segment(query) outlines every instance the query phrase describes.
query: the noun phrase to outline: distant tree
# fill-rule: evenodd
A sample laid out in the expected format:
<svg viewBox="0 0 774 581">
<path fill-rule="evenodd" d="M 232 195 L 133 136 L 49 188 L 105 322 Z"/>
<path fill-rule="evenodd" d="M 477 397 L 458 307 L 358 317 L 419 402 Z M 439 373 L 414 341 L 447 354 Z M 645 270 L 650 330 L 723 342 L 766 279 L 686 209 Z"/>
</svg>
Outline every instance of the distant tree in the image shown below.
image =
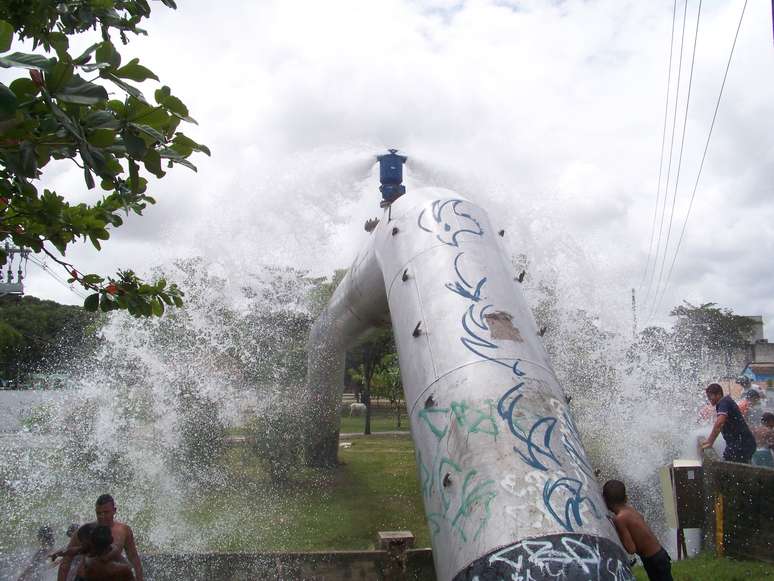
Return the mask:
<svg viewBox="0 0 774 581">
<path fill-rule="evenodd" d="M 375 376 L 385 371 L 385 366 L 396 362 L 386 356 L 396 353 L 392 328 L 375 329 L 359 344 L 348 352 L 346 367 L 354 380 L 361 382 L 363 387 L 361 400 L 366 406 L 366 417 L 364 433 L 368 436 L 371 432 L 371 402 L 372 390 Z"/>
<path fill-rule="evenodd" d="M 382 358 L 372 379 L 372 395 L 378 397 L 387 399 L 393 407 L 395 415 L 397 428 L 401 428 L 401 412 L 403 404 L 403 389 L 397 352 L 394 350 L 389 350 Z"/>
<path fill-rule="evenodd" d="M 94 350 L 97 344 L 97 317 L 81 307 L 69 305 L 61 305 L 53 301 L 43 300 L 30 296 L 25 296 L 18 300 L 12 297 L 0 298 L 0 357 L 4 366 L 2 372 L 9 378 L 35 371 L 48 370 L 60 370 L 66 368 L 75 357 L 83 355 Z"/>
<path fill-rule="evenodd" d="M 719 307 L 714 303 L 706 303 L 696 306 L 684 300 L 682 305 L 677 306 L 670 311 L 670 316 L 675 317 L 672 333 L 678 343 L 682 340 L 686 348 L 706 348 L 714 350 L 725 351 L 747 345 L 754 323 L 750 318 L 734 314 L 731 309 Z"/>
<path fill-rule="evenodd" d="M 147 192 L 148 183 L 143 171 L 163 179 L 165 166 L 182 165 L 195 170 L 188 158 L 195 152 L 210 152 L 177 129 L 181 121 L 195 123 L 185 105 L 164 85 L 155 91 L 153 104 L 134 83 L 159 78 L 136 58 L 124 63 L 114 41 L 116 36 L 126 45 L 130 34 L 147 34 L 138 25 L 152 13 L 147 0 L 7 0 L 0 3 L 0 67 L 29 71 L 7 85 L 0 83 L 0 237 L 48 256 L 66 270 L 71 281 L 92 292 L 83 303 L 88 310 L 125 309 L 138 316 L 162 315 L 166 305 L 182 305 L 182 294 L 175 284 L 167 285 L 163 278 L 148 284 L 126 269 L 110 277 L 84 273 L 64 258 L 68 246 L 79 239 L 88 240 L 98 251 L 110 235 L 110 229 L 123 225 L 122 214 L 140 214 L 155 201 Z M 82 170 L 86 188 L 93 189 L 98 184 L 107 193 L 95 204 L 69 204 L 61 194 L 45 188 L 41 194 L 36 184 L 52 160 L 72 162 Z M 70 38 L 97 30 L 99 39 L 79 55 L 70 54 Z M 30 45 L 33 52 L 9 52 L 14 36 Z M 5 251 L 0 248 L 0 267 L 8 261 Z M 174 0 L 161 0 L 166 7 L 175 8 Z"/>
<path fill-rule="evenodd" d="M 315 285 L 310 291 L 308 296 L 310 309 L 310 313 L 314 319 L 319 316 L 328 304 L 334 292 L 347 273 L 347 269 L 336 269 L 330 279 L 330 281 L 325 278 L 315 279 Z"/>
<path fill-rule="evenodd" d="M 754 323 L 751 319 L 733 313 L 731 309 L 717 306 L 714 302 L 695 305 L 685 301 L 670 311 L 670 316 L 674 317 L 674 323 L 671 329 L 653 326 L 643 329 L 628 355 L 631 364 L 640 369 L 644 388 L 658 389 L 660 382 L 675 381 L 697 386 L 709 380 L 738 373 L 740 361 L 746 355 L 745 351 Z"/>
<path fill-rule="evenodd" d="M 0 371 L 3 379 L 9 379 L 15 376 L 15 371 L 18 367 L 15 356 L 19 345 L 23 342 L 23 336 L 13 326 L 3 321 L 0 321 Z"/>
</svg>

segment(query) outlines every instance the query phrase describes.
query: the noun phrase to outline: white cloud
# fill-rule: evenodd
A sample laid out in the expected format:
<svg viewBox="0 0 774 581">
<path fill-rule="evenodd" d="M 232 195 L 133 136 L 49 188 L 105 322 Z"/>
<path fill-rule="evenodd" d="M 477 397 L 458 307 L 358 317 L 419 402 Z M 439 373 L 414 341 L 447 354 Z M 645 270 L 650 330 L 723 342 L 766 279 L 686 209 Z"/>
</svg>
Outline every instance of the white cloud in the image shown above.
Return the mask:
<svg viewBox="0 0 774 581">
<path fill-rule="evenodd" d="M 143 219 L 130 221 L 100 255 L 72 252 L 85 269 L 132 265 L 141 270 L 180 253 L 203 254 L 230 264 L 236 272 L 244 262 L 292 262 L 324 273 L 348 263 L 361 236 L 363 219 L 378 212 L 375 174 L 367 172 L 368 158 L 388 146 L 398 146 L 411 157 L 412 178 L 451 186 L 479 201 L 507 224 L 515 252 L 526 251 L 538 263 L 578 275 L 566 283 L 587 288 L 579 296 L 601 310 L 624 309 L 645 268 L 658 173 L 672 3 L 611 0 L 557 2 L 413 1 L 323 3 L 307 1 L 213 3 L 202 0 L 183 3 L 177 12 L 155 4 L 148 37 L 131 41 L 124 57 L 137 56 L 182 97 L 200 124 L 188 133 L 212 147 L 213 159 L 198 156 L 199 175 L 178 168 L 152 187 L 159 202 Z M 761 313 L 774 322 L 774 280 L 766 269 L 774 241 L 774 198 L 769 195 L 774 141 L 770 128 L 774 105 L 770 14 L 764 5 L 749 4 L 680 257 L 657 320 L 682 299 L 715 301 L 742 313 Z M 677 238 L 701 156 L 742 1 L 704 4 L 671 245 Z M 29 292 L 67 300 L 51 280 L 30 271 Z M 57 175 L 56 187 L 80 197 L 78 173 Z M 696 9 L 690 4 L 686 38 L 691 39 Z"/>
</svg>

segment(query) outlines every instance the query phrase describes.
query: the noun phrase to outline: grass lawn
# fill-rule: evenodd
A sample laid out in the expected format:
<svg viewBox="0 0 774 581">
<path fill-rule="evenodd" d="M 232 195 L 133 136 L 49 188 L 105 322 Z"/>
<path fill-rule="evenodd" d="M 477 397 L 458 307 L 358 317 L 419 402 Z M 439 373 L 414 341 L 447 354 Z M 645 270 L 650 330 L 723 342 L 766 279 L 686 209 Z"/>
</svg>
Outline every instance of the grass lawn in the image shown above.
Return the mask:
<svg viewBox="0 0 774 581">
<path fill-rule="evenodd" d="M 417 538 L 417 546 L 430 546 L 429 532 L 425 520 L 415 466 L 413 444 L 408 436 L 383 436 L 353 439 L 351 447 L 340 451 L 341 465 L 335 469 L 301 469 L 287 486 L 277 487 L 269 483 L 248 447 L 226 450 L 224 459 L 229 471 L 221 487 L 209 487 L 186 499 L 185 522 L 180 539 L 183 547 L 190 542 L 190 530 L 194 528 L 207 549 L 221 551 L 271 551 L 280 550 L 365 549 L 373 547 L 377 531 L 383 530 L 411 530 Z"/>
<path fill-rule="evenodd" d="M 706 553 L 690 559 L 672 563 L 672 571 L 675 581 L 753 581 L 769 579 L 774 579 L 774 565 L 749 561 L 738 561 L 730 559 L 719 559 Z M 648 578 L 643 568 L 638 566 L 634 570 L 637 581 L 647 581 Z"/>
<path fill-rule="evenodd" d="M 66 486 L 9 492 L 0 488 L 0 552 L 32 546 L 37 529 L 42 523 L 51 524 L 59 537 L 69 522 L 93 519 L 93 499 L 107 490 L 116 496 L 120 519 L 132 525 L 141 551 L 271 551 L 280 550 L 367 549 L 374 545 L 379 530 L 411 530 L 417 538 L 417 546 L 430 546 L 429 532 L 425 521 L 411 438 L 405 435 L 378 435 L 366 438 L 353 438 L 349 448 L 340 450 L 341 465 L 334 469 L 299 468 L 288 484 L 278 485 L 270 482 L 260 461 L 249 446 L 226 447 L 219 460 L 220 471 L 213 477 L 200 481 L 135 481 L 105 485 Z"/>
<path fill-rule="evenodd" d="M 404 431 L 408 432 L 409 428 L 408 423 L 408 418 L 404 413 L 401 417 L 401 426 L 397 427 L 396 417 L 394 413 L 376 408 L 372 413 L 371 422 L 371 428 L 372 432 L 396 431 Z M 365 426 L 365 416 L 350 416 L 346 413 L 342 413 L 340 428 L 342 433 L 363 433 Z"/>
</svg>

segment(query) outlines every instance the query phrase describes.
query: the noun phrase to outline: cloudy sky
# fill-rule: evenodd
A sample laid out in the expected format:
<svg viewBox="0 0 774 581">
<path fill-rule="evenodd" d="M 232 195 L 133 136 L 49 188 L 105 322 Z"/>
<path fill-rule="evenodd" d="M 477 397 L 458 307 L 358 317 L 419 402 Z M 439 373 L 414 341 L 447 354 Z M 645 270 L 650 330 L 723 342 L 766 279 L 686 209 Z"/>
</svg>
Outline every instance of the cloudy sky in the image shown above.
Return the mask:
<svg viewBox="0 0 774 581">
<path fill-rule="evenodd" d="M 744 314 L 762 314 L 774 325 L 774 195 L 774 74 L 771 5 L 761 1 L 748 4 L 680 253 L 660 307 L 651 306 L 667 236 L 670 240 L 664 280 L 683 224 L 744 0 L 703 0 L 679 183 L 675 184 L 699 0 L 688 0 L 672 168 L 664 159 L 660 200 L 670 171 L 668 198 L 655 277 L 644 276 L 647 263 L 653 265 L 662 209 L 656 209 L 674 0 L 461 1 L 421 0 L 359 1 L 182 0 L 175 12 L 155 1 L 147 38 L 134 39 L 123 51 L 125 61 L 136 55 L 185 101 L 199 124 L 186 133 L 211 147 L 213 158 L 197 157 L 198 175 L 180 167 L 150 187 L 159 204 L 117 231 L 102 253 L 76 247 L 70 256 L 84 271 L 110 272 L 130 266 L 142 272 L 180 256 L 204 256 L 234 282 L 255 264 L 292 264 L 323 275 L 348 264 L 364 239 L 363 220 L 378 213 L 378 184 L 371 157 L 389 146 L 410 155 L 408 186 L 441 185 L 458 191 L 485 206 L 508 231 L 512 252 L 527 254 L 535 276 L 551 276 L 581 304 L 624 322 L 633 287 L 638 288 L 642 319 L 665 321 L 668 308 L 684 299 L 694 302 L 714 301 Z M 38 267 L 29 265 L 27 293 L 74 304 L 81 299 Z M 46 179 L 72 200 L 94 200 L 97 193 L 84 190 L 79 171 L 51 167 Z M 684 3 L 678 0 L 671 85 L 676 88 Z M 666 150 L 670 148 L 672 117 L 667 122 Z M 676 197 L 671 234 L 668 227 L 674 192 Z"/>
</svg>

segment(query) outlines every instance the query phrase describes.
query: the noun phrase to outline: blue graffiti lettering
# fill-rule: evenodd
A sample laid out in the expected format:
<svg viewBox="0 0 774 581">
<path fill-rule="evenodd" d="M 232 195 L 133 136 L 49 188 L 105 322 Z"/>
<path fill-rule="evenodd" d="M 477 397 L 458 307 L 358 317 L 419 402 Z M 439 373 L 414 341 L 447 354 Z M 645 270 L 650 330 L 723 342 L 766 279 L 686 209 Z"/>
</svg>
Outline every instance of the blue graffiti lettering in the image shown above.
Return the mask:
<svg viewBox="0 0 774 581">
<path fill-rule="evenodd" d="M 468 228 L 458 226 L 450 236 L 446 235 L 436 234 L 436 238 L 441 242 L 450 246 L 459 247 L 459 242 L 458 237 L 465 234 L 481 237 L 484 233 L 479 222 L 469 214 L 463 211 L 460 206 L 465 201 L 457 199 L 455 200 L 437 200 L 432 203 L 431 218 L 435 223 L 432 229 L 427 227 L 424 223 L 426 210 L 422 210 L 418 217 L 417 224 L 419 228 L 426 232 L 433 233 L 440 228 L 445 233 L 450 233 L 452 229 L 451 221 L 458 223 L 457 217 L 471 222 Z M 448 216 L 448 211 L 452 212 L 452 216 Z M 450 206 L 451 209 L 447 211 Z"/>
<path fill-rule="evenodd" d="M 567 477 L 563 477 L 555 481 L 547 481 L 543 490 L 543 500 L 546 507 L 558 523 L 564 527 L 566 531 L 573 532 L 575 525 L 579 526 L 583 525 L 582 517 L 580 512 L 581 506 L 584 502 L 588 504 L 597 518 L 601 517 L 595 505 L 588 497 L 581 494 L 583 487 L 583 483 L 576 479 Z M 553 498 L 556 493 L 563 490 L 571 496 L 565 500 L 563 515 L 558 514 L 553 503 Z"/>
<path fill-rule="evenodd" d="M 554 417 L 544 417 L 535 422 L 527 433 L 519 425 L 515 416 L 516 407 L 523 394 L 519 392 L 525 383 L 521 382 L 504 393 L 498 404 L 498 413 L 508 426 L 510 431 L 514 436 L 527 445 L 527 454 L 515 447 L 514 451 L 531 467 L 542 470 L 548 470 L 546 464 L 538 459 L 538 455 L 550 460 L 561 466 L 560 462 L 556 457 L 551 448 L 551 437 L 557 421 Z M 536 441 L 540 434 L 543 429 L 542 445 Z"/>
</svg>

